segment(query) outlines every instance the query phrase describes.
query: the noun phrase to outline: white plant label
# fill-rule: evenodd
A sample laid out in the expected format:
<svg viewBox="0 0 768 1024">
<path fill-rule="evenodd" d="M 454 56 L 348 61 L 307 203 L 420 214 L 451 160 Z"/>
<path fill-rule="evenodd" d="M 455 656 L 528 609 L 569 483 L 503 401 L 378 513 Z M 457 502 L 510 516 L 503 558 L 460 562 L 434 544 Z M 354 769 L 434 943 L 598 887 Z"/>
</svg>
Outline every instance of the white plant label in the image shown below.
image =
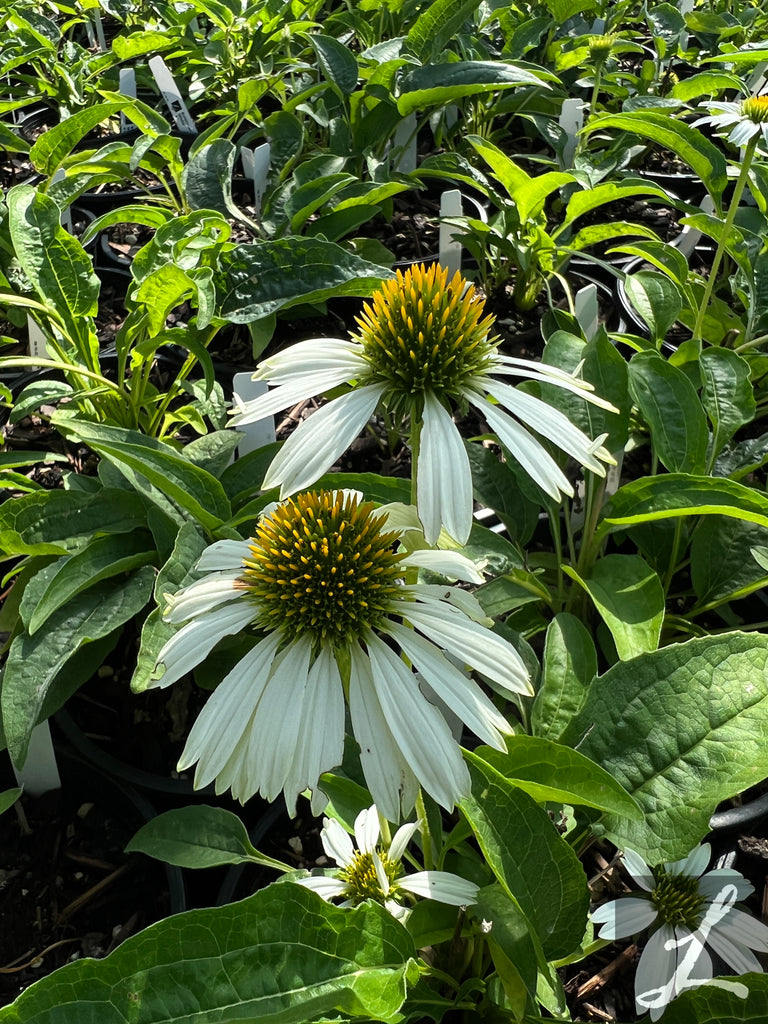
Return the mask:
<svg viewBox="0 0 768 1024">
<path fill-rule="evenodd" d="M 27 317 L 28 345 L 29 355 L 42 358 L 49 358 L 50 354 L 47 347 L 46 338 L 41 329 L 28 313 Z"/>
<path fill-rule="evenodd" d="M 136 78 L 134 69 L 130 68 L 122 68 L 119 72 L 119 91 L 121 95 L 134 99 L 137 97 L 136 85 Z M 120 113 L 120 123 L 121 131 L 125 132 L 128 128 L 129 122 L 124 113 Z"/>
<path fill-rule="evenodd" d="M 69 233 L 73 233 L 73 223 L 70 209 L 67 207 L 61 211 L 60 217 L 60 221 L 62 225 Z M 51 183 L 57 183 L 65 178 L 65 173 L 63 168 L 59 168 L 54 174 L 51 179 Z"/>
<path fill-rule="evenodd" d="M 237 430 L 241 435 L 237 450 L 237 456 L 241 457 L 275 441 L 275 432 L 274 417 L 270 416 L 258 421 L 237 426 Z M 251 372 L 243 372 L 234 375 L 233 382 L 233 390 L 236 408 L 242 402 L 251 401 L 266 393 L 268 389 L 266 382 L 253 380 Z"/>
<path fill-rule="evenodd" d="M 36 725 L 31 734 L 27 758 L 21 769 L 13 768 L 18 785 L 23 786 L 26 793 L 36 798 L 49 791 L 62 788 L 48 720 Z"/>
<path fill-rule="evenodd" d="M 558 122 L 567 137 L 562 156 L 562 165 L 565 170 L 571 167 L 578 143 L 578 133 L 584 125 L 584 102 L 577 98 L 570 98 L 563 101 Z"/>
<path fill-rule="evenodd" d="M 440 203 L 439 252 L 439 263 L 448 270 L 449 278 L 461 269 L 461 263 L 462 245 L 452 237 L 456 230 L 455 226 L 445 223 L 445 218 L 454 218 L 462 215 L 462 199 L 461 192 L 455 188 L 442 193 Z"/>
<path fill-rule="evenodd" d="M 266 186 L 271 162 L 271 150 L 269 142 L 265 142 L 253 149 L 242 147 L 240 151 L 241 161 L 244 174 L 253 182 L 254 196 L 254 206 L 257 216 L 261 210 L 261 203 Z"/>
<path fill-rule="evenodd" d="M 693 11 L 694 5 L 694 0 L 678 0 L 678 10 L 683 17 Z M 679 39 L 679 46 L 681 51 L 686 51 L 688 47 L 689 35 L 687 31 L 681 31 Z"/>
<path fill-rule="evenodd" d="M 402 119 L 397 127 L 393 142 L 393 147 L 397 155 L 395 159 L 396 170 L 405 174 L 415 171 L 417 164 L 416 121 L 416 114 L 411 114 Z"/>
<path fill-rule="evenodd" d="M 197 128 L 181 95 L 177 85 L 162 57 L 154 56 L 148 62 L 151 71 L 175 122 L 178 129 L 187 134 L 197 134 Z"/>
<path fill-rule="evenodd" d="M 593 282 L 582 287 L 574 296 L 574 303 L 575 315 L 587 339 L 591 340 L 597 331 L 599 320 L 599 313 L 597 289 Z"/>
</svg>

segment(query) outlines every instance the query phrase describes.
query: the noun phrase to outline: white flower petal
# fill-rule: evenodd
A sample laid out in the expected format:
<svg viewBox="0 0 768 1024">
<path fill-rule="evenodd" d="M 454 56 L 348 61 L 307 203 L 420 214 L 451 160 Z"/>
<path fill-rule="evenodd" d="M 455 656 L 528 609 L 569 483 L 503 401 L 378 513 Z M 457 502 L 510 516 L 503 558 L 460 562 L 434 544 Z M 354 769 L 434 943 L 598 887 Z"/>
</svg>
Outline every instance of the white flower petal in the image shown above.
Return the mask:
<svg viewBox="0 0 768 1024">
<path fill-rule="evenodd" d="M 170 595 L 164 617 L 165 621 L 176 624 L 208 612 L 226 602 L 243 598 L 243 589 L 236 589 L 234 583 L 242 573 L 242 567 L 212 574 Z M 252 613 L 256 609 L 252 607 Z"/>
<path fill-rule="evenodd" d="M 280 485 L 282 498 L 309 486 L 325 473 L 343 451 L 347 448 L 363 429 L 373 413 L 385 387 L 377 384 L 357 389 L 329 402 L 306 419 L 290 436 L 270 466 L 262 485 L 265 490 Z"/>
<path fill-rule="evenodd" d="M 675 939 L 674 930 L 665 925 L 652 935 L 642 953 L 637 968 L 635 979 L 635 996 L 637 1012 L 642 1014 L 645 1010 L 649 1010 L 653 1021 L 658 1020 L 677 992 L 675 976 L 678 963 L 677 950 L 666 948 L 667 942 Z"/>
<path fill-rule="evenodd" d="M 374 683 L 380 705 L 394 739 L 401 750 L 405 759 L 425 790 L 442 806 L 450 809 L 469 792 L 470 778 L 460 750 L 442 716 L 422 695 L 412 672 L 396 654 L 373 633 L 368 633 L 364 638 L 368 650 Z"/>
<path fill-rule="evenodd" d="M 468 619 L 460 613 L 446 614 L 448 609 L 437 609 L 424 604 L 413 603 L 403 614 L 408 621 L 435 643 L 507 690 L 532 696 L 533 691 L 527 672 L 520 656 L 510 644 L 498 635 Z"/>
<path fill-rule="evenodd" d="M 735 886 L 737 891 L 736 901 L 741 901 L 747 898 L 754 890 L 752 884 L 739 873 L 733 869 L 716 869 L 708 872 L 699 879 L 698 886 L 699 893 L 711 900 L 718 895 L 726 884 Z"/>
<path fill-rule="evenodd" d="M 592 921 L 596 924 L 601 925 L 599 938 L 612 940 L 618 938 L 624 938 L 642 931 L 657 919 L 657 909 L 650 900 L 645 900 L 629 897 L 614 900 L 600 907 L 591 914 Z"/>
<path fill-rule="evenodd" d="M 184 770 L 199 761 L 196 782 L 198 788 L 207 785 L 217 777 L 250 727 L 251 718 L 269 678 L 270 667 L 279 643 L 279 637 L 273 633 L 265 638 L 243 657 L 225 677 L 208 699 L 190 731 L 179 764 L 179 770 Z"/>
<path fill-rule="evenodd" d="M 337 664 L 330 648 L 322 647 L 315 661 L 310 668 L 302 713 L 304 721 L 303 735 L 297 746 L 293 775 L 300 792 L 308 788 L 314 790 L 321 774 L 334 768 L 341 764 L 343 757 L 345 722 L 345 705 L 342 683 Z"/>
<path fill-rule="evenodd" d="M 554 385 L 575 394 L 594 405 L 612 412 L 616 411 L 614 405 L 595 394 L 593 385 L 558 367 L 543 363 L 538 363 L 515 359 L 502 356 L 492 370 L 494 374 L 522 377 L 543 383 Z M 480 383 L 484 378 L 477 378 L 474 385 L 480 389 L 485 385 Z"/>
<path fill-rule="evenodd" d="M 398 829 L 393 838 L 388 853 L 389 858 L 394 861 L 400 861 L 410 841 L 418 828 L 418 822 L 411 822 L 403 825 Z"/>
<path fill-rule="evenodd" d="M 221 540 L 208 547 L 202 554 L 196 565 L 197 571 L 218 571 L 242 568 L 244 559 L 250 555 L 251 551 L 249 540 Z"/>
<path fill-rule="evenodd" d="M 456 610 L 460 611 L 471 620 L 488 628 L 492 626 L 494 620 L 487 616 L 476 596 L 465 590 L 455 587 L 419 583 L 414 585 L 408 584 L 403 585 L 402 590 L 405 594 L 410 594 L 422 604 L 436 607 L 442 615 L 446 605 L 450 605 L 445 614 L 455 614 Z M 396 609 L 396 613 L 407 617 L 407 608 L 412 607 L 412 602 L 403 598 L 405 607 L 403 611 Z"/>
<path fill-rule="evenodd" d="M 476 903 L 479 886 L 454 874 L 448 872 L 431 870 L 419 872 L 404 876 L 397 881 L 398 887 L 419 896 L 454 906 L 467 906 Z"/>
<path fill-rule="evenodd" d="M 238 632 L 246 627 L 254 618 L 254 606 L 245 601 L 238 601 L 215 609 L 186 624 L 165 644 L 159 653 L 157 663 L 166 665 L 162 678 L 151 682 L 150 687 L 164 687 L 176 681 L 205 659 L 218 642 L 224 637 Z"/>
<path fill-rule="evenodd" d="M 652 872 L 650 868 L 642 858 L 634 851 L 626 849 L 623 854 L 624 865 L 635 882 L 645 891 L 650 892 L 654 889 L 656 883 Z"/>
<path fill-rule="evenodd" d="M 507 750 L 503 735 L 512 731 L 506 719 L 473 681 L 466 676 L 447 659 L 437 647 L 414 631 L 394 622 L 389 622 L 386 627 L 387 633 L 395 639 L 433 692 L 483 741 L 500 750 Z"/>
<path fill-rule="evenodd" d="M 411 811 L 419 788 L 416 778 L 391 734 L 376 693 L 369 658 L 356 643 L 350 648 L 351 670 L 349 689 L 349 710 L 354 735 L 360 747 L 360 759 L 367 785 L 377 807 L 387 820 L 396 821 Z"/>
<path fill-rule="evenodd" d="M 380 825 L 377 810 L 375 806 L 362 809 L 355 818 L 354 827 L 355 841 L 361 853 L 373 853 L 380 836 Z"/>
<path fill-rule="evenodd" d="M 336 819 L 325 818 L 323 828 L 321 832 L 321 842 L 326 855 L 342 867 L 349 867 L 354 859 L 354 848 L 350 837 L 346 831 Z"/>
<path fill-rule="evenodd" d="M 519 463 L 532 479 L 548 494 L 559 502 L 562 493 L 573 495 L 573 489 L 569 481 L 543 446 L 531 435 L 527 429 L 477 393 L 467 391 L 467 398 L 483 415 L 501 443 Z"/>
<path fill-rule="evenodd" d="M 311 877 L 292 879 L 296 883 L 314 891 L 324 900 L 329 901 L 339 896 L 345 895 L 347 891 L 347 886 L 342 882 L 335 878 L 327 876 L 311 876 Z"/>
<path fill-rule="evenodd" d="M 460 544 L 465 544 L 471 531 L 473 506 L 471 469 L 464 442 L 450 414 L 430 392 L 424 394 L 423 423 L 420 438 L 417 472 L 417 503 L 419 516 L 424 527 L 424 535 L 428 544 L 436 543 L 442 528 Z"/>
<path fill-rule="evenodd" d="M 402 565 L 428 569 L 433 572 L 439 573 L 452 580 L 460 580 L 477 584 L 482 584 L 485 580 L 472 560 L 456 551 L 418 549 L 409 553 L 402 563 Z"/>
<path fill-rule="evenodd" d="M 376 850 L 371 850 L 371 856 L 379 887 L 383 896 L 388 897 L 390 890 L 390 883 L 382 862 L 381 858 Z"/>
<path fill-rule="evenodd" d="M 679 861 L 668 863 L 665 866 L 669 874 L 680 874 L 692 878 L 697 878 L 704 872 L 711 858 L 711 848 L 710 844 L 706 843 L 697 847 L 685 858 Z"/>
<path fill-rule="evenodd" d="M 738 944 L 749 947 L 762 953 L 768 953 L 768 926 L 737 908 L 733 907 L 724 918 L 716 926 L 716 930 Z"/>
<path fill-rule="evenodd" d="M 279 385 L 301 376 L 311 376 L 316 373 L 334 369 L 346 369 L 351 379 L 367 369 L 369 365 L 362 355 L 363 349 L 359 342 L 354 342 L 347 339 L 320 338 L 306 340 L 295 344 L 261 361 L 254 376 L 255 380 L 264 380 L 273 385 Z"/>
<path fill-rule="evenodd" d="M 486 385 L 487 391 L 507 410 L 569 454 L 583 465 L 599 475 L 605 475 L 605 467 L 593 454 L 595 442 L 572 423 L 564 413 L 540 399 L 521 390 L 502 383 L 490 381 Z"/>
<path fill-rule="evenodd" d="M 740 943 L 733 941 L 719 924 L 710 930 L 705 937 L 706 943 L 733 969 L 735 974 L 745 974 L 751 972 L 762 973 L 762 967 L 752 951 Z"/>
</svg>

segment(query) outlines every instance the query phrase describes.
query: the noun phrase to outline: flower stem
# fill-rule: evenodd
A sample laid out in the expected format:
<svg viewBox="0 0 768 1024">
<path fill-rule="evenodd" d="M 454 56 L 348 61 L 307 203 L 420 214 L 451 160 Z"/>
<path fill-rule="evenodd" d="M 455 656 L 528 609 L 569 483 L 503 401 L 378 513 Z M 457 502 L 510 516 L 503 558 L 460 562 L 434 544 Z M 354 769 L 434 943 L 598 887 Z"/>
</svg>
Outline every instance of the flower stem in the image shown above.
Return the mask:
<svg viewBox="0 0 768 1024">
<path fill-rule="evenodd" d="M 721 230 L 712 264 L 698 312 L 693 332 L 693 341 L 701 341 L 704 321 L 712 295 L 717 275 L 725 248 L 726 241 L 732 229 L 754 156 L 759 136 L 756 134 L 749 142 L 745 150 L 738 178 L 736 182 L 726 218 Z"/>
</svg>

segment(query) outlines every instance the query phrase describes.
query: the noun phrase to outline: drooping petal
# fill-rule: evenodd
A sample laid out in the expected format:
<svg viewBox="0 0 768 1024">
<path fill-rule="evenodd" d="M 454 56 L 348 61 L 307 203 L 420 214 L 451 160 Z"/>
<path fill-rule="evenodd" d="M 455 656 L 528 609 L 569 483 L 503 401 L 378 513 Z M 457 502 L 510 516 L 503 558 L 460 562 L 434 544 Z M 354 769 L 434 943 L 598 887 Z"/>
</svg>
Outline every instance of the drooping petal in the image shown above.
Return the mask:
<svg viewBox="0 0 768 1024">
<path fill-rule="evenodd" d="M 418 828 L 418 822 L 411 822 L 403 825 L 398 829 L 393 838 L 388 853 L 389 858 L 394 861 L 400 861 L 408 845 L 408 844 Z"/>
<path fill-rule="evenodd" d="M 419 516 L 424 527 L 424 536 L 429 545 L 435 544 L 443 527 L 460 544 L 466 543 L 471 529 L 473 507 L 471 470 L 467 453 L 461 436 L 448 411 L 431 393 L 425 392 L 423 422 L 417 468 L 417 503 Z"/>
<path fill-rule="evenodd" d="M 164 617 L 167 622 L 175 624 L 200 616 L 225 603 L 242 598 L 243 591 L 235 588 L 235 582 L 242 571 L 241 567 L 210 575 L 170 595 Z"/>
<path fill-rule="evenodd" d="M 304 700 L 303 714 L 304 726 L 302 737 L 297 745 L 293 775 L 300 790 L 307 788 L 315 790 L 320 775 L 340 765 L 343 757 L 345 718 L 345 707 L 342 683 L 337 664 L 330 649 L 323 647 L 310 669 Z"/>
<path fill-rule="evenodd" d="M 350 648 L 351 672 L 349 691 L 349 709 L 353 732 L 360 747 L 360 759 L 367 786 L 379 811 L 390 821 L 398 821 L 413 808 L 418 790 L 418 781 L 392 736 L 376 693 L 369 658 L 356 643 Z"/>
<path fill-rule="evenodd" d="M 345 895 L 347 891 L 345 883 L 331 876 L 313 876 L 309 877 L 292 879 L 296 883 L 314 891 L 324 900 L 329 901 L 337 897 Z"/>
<path fill-rule="evenodd" d="M 442 806 L 450 809 L 469 792 L 470 782 L 469 773 L 460 751 L 443 717 L 422 695 L 412 672 L 396 654 L 374 634 L 370 633 L 364 637 L 368 649 L 374 685 L 380 705 L 394 739 L 413 772 L 425 790 Z"/>
<path fill-rule="evenodd" d="M 386 625 L 386 632 L 396 640 L 431 689 L 464 724 L 486 743 L 500 750 L 507 750 L 503 735 L 511 733 L 511 728 L 505 718 L 476 684 L 451 663 L 436 646 L 413 631 L 393 621 Z"/>
<path fill-rule="evenodd" d="M 281 498 L 311 485 L 324 473 L 349 446 L 363 429 L 373 413 L 385 388 L 378 384 L 359 388 L 331 401 L 302 422 L 290 436 L 270 466 L 263 483 L 263 489 L 281 486 Z"/>
<path fill-rule="evenodd" d="M 196 565 L 197 571 L 219 571 L 242 568 L 244 559 L 250 554 L 250 543 L 246 540 L 241 541 L 233 540 L 221 540 L 208 547 L 202 554 Z"/>
<path fill-rule="evenodd" d="M 527 672 L 520 656 L 508 642 L 488 629 L 478 625 L 459 613 L 448 614 L 449 608 L 435 608 L 423 603 L 412 603 L 403 614 L 407 620 L 436 644 L 449 652 L 505 689 L 513 692 L 532 695 L 533 691 Z"/>
<path fill-rule="evenodd" d="M 176 681 L 205 659 L 210 652 L 223 637 L 239 632 L 251 622 L 254 616 L 254 606 L 243 600 L 239 600 L 213 610 L 187 623 L 166 643 L 158 654 L 157 663 L 165 665 L 165 672 L 160 679 L 151 681 L 150 687 L 165 687 Z"/>
<path fill-rule="evenodd" d="M 642 931 L 656 920 L 658 911 L 650 900 L 627 897 L 614 900 L 596 909 L 591 915 L 592 921 L 600 926 L 600 938 L 611 940 L 630 936 Z"/>
<path fill-rule="evenodd" d="M 736 901 L 742 901 L 754 892 L 754 886 L 742 875 L 733 869 L 716 869 L 703 874 L 698 883 L 699 893 L 711 900 L 721 892 L 724 885 L 734 885 L 737 891 Z"/>
<path fill-rule="evenodd" d="M 477 393 L 468 391 L 467 398 L 483 415 L 503 446 L 509 451 L 527 473 L 543 490 L 557 501 L 561 500 L 561 492 L 569 495 L 573 495 L 573 488 L 565 475 L 546 450 L 530 433 L 526 428 Z"/>
<path fill-rule="evenodd" d="M 354 848 L 350 836 L 337 820 L 325 818 L 323 828 L 321 832 L 321 842 L 326 855 L 342 867 L 349 867 L 354 859 Z"/>
<path fill-rule="evenodd" d="M 237 745 L 249 729 L 252 715 L 269 677 L 270 668 L 279 643 L 277 633 L 266 637 L 244 656 L 224 678 L 208 699 L 189 733 L 179 764 L 179 770 L 183 770 L 198 762 L 196 785 L 200 788 L 206 786 L 218 776 L 232 755 Z"/>
<path fill-rule="evenodd" d="M 731 907 L 727 915 L 716 925 L 716 930 L 725 935 L 734 942 L 762 953 L 768 953 L 768 926 L 735 907 Z"/>
<path fill-rule="evenodd" d="M 467 906 L 477 903 L 478 885 L 449 872 L 429 870 L 410 874 L 398 879 L 397 884 L 399 888 L 404 889 L 416 895 L 454 906 Z"/>
<path fill-rule="evenodd" d="M 354 831 L 356 844 L 362 853 L 370 853 L 374 851 L 380 835 L 380 826 L 376 806 L 362 809 L 356 817 L 354 823 Z"/>
<path fill-rule="evenodd" d="M 649 1009 L 652 1021 L 658 1020 L 666 1007 L 677 994 L 676 975 L 678 960 L 677 951 L 672 944 L 675 939 L 674 931 L 668 925 L 664 925 L 652 935 L 642 953 L 637 968 L 635 979 L 635 997 L 637 1010 L 640 1014 Z"/>
<path fill-rule="evenodd" d="M 642 858 L 634 851 L 629 849 L 625 849 L 623 856 L 624 865 L 635 882 L 643 889 L 648 892 L 651 892 L 655 886 L 655 880 L 652 872 L 650 868 Z"/>
<path fill-rule="evenodd" d="M 721 925 L 716 925 L 706 936 L 706 942 L 733 970 L 737 975 L 752 972 L 762 973 L 762 966 L 752 951 L 745 946 L 731 938 L 724 930 Z"/>
<path fill-rule="evenodd" d="M 354 342 L 347 339 L 319 338 L 301 341 L 261 361 L 254 375 L 254 379 L 265 380 L 273 386 L 280 385 L 299 376 L 303 376 L 336 369 L 346 369 L 349 375 L 346 379 L 350 380 L 367 370 L 369 365 L 362 355 L 363 349 L 359 342 Z"/>
<path fill-rule="evenodd" d="M 460 580 L 477 584 L 481 584 L 485 581 L 473 561 L 456 551 L 433 550 L 420 549 L 411 552 L 403 560 L 402 565 L 428 569 L 433 572 L 441 574 L 452 580 Z"/>
<path fill-rule="evenodd" d="M 594 405 L 612 412 L 617 411 L 611 403 L 595 394 L 593 385 L 558 367 L 547 364 L 498 355 L 490 372 L 500 375 L 515 376 L 554 385 L 575 394 Z M 478 379 L 472 383 L 478 388 L 484 387 L 484 379 Z"/>
<path fill-rule="evenodd" d="M 414 585 L 407 584 L 403 585 L 402 590 L 405 594 L 410 594 L 422 604 L 435 606 L 442 610 L 446 604 L 450 605 L 449 614 L 457 609 L 471 620 L 489 628 L 493 625 L 493 620 L 487 616 L 476 596 L 468 591 L 457 587 L 418 583 Z M 399 613 L 407 616 L 407 608 Z M 407 607 L 411 607 L 409 601 Z"/>
</svg>

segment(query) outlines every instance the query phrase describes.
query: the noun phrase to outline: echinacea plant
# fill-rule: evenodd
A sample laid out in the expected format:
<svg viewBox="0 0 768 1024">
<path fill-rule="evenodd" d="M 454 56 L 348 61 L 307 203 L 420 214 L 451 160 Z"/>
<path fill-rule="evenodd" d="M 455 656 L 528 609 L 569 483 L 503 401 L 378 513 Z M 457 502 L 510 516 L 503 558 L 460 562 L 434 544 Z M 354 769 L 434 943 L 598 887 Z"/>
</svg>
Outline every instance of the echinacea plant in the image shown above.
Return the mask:
<svg viewBox="0 0 768 1024">
<path fill-rule="evenodd" d="M 735 905 L 754 891 L 752 885 L 736 870 L 725 868 L 704 873 L 711 856 L 710 844 L 703 844 L 682 860 L 650 868 L 635 851 L 624 850 L 624 863 L 632 878 L 644 891 L 643 895 L 622 897 L 600 907 L 591 914 L 594 923 L 600 925 L 600 939 L 615 939 L 634 935 L 651 926 L 655 928 L 642 953 L 635 977 L 635 996 L 638 1013 L 649 1010 L 652 1022 L 658 1020 L 669 1003 L 686 989 L 713 982 L 713 964 L 707 946 L 738 974 L 763 971 L 752 950 L 768 953 L 768 928 Z M 728 984 L 717 980 L 719 986 Z"/>
<path fill-rule="evenodd" d="M 389 843 L 381 843 L 381 829 L 377 808 L 373 806 L 360 811 L 354 822 L 355 849 L 347 832 L 335 819 L 324 818 L 321 840 L 326 855 L 337 863 L 338 869 L 328 874 L 294 879 L 299 884 L 311 889 L 327 900 L 342 898 L 342 906 L 356 906 L 370 898 L 380 903 L 400 920 L 406 920 L 413 897 L 429 898 L 452 906 L 466 906 L 476 903 L 479 886 L 447 871 L 433 870 L 405 873 L 401 862 L 407 846 L 419 826 L 417 822 L 402 825 Z"/>
<path fill-rule="evenodd" d="M 317 786 L 320 774 L 342 764 L 346 699 L 367 785 L 379 809 L 391 821 L 413 808 L 420 786 L 447 809 L 469 792 L 469 772 L 442 712 L 422 691 L 436 696 L 485 742 L 503 751 L 510 725 L 480 688 L 449 660 L 449 655 L 481 672 L 508 693 L 532 693 L 521 655 L 492 630 L 476 598 L 459 588 L 410 582 L 407 571 L 422 567 L 465 582 L 482 582 L 474 563 L 456 551 L 397 552 L 398 530 L 388 528 L 386 511 L 345 492 L 307 492 L 287 501 L 262 518 L 249 541 L 219 540 L 205 551 L 196 568 L 207 575 L 170 597 L 167 620 L 185 624 L 158 653 L 166 672 L 152 685 L 166 687 L 200 663 L 223 637 L 248 630 L 256 644 L 222 681 L 198 717 L 179 763 L 180 770 L 197 763 L 195 785 L 202 788 L 215 780 L 217 793 L 228 789 L 243 803 L 257 792 L 272 801 L 283 791 L 290 811 L 305 788 L 313 790 L 318 811 L 326 804 Z M 408 663 L 393 650 L 393 644 L 408 658 Z"/>
<path fill-rule="evenodd" d="M 301 342 L 263 361 L 253 377 L 275 386 L 274 390 L 252 401 L 242 403 L 231 425 L 250 423 L 271 415 L 297 402 L 346 383 L 352 388 L 314 413 L 290 436 L 268 470 L 263 487 L 281 486 L 281 498 L 313 484 L 353 442 L 378 407 L 408 419 L 416 504 L 428 545 L 436 542 L 442 528 L 459 543 L 466 543 L 472 524 L 472 481 L 468 455 L 452 414 L 471 404 L 485 419 L 504 447 L 546 493 L 558 501 L 562 494 L 573 495 L 571 483 L 530 427 L 599 476 L 613 457 L 602 447 L 603 437 L 591 440 L 560 411 L 538 398 L 506 383 L 504 378 L 520 377 L 556 385 L 606 408 L 588 383 L 553 366 L 501 354 L 498 339 L 490 334 L 493 317 L 483 317 L 484 303 L 458 272 L 449 283 L 447 270 L 436 265 L 410 269 L 384 284 L 359 318 L 360 334 L 352 340 L 320 339 Z"/>
</svg>

